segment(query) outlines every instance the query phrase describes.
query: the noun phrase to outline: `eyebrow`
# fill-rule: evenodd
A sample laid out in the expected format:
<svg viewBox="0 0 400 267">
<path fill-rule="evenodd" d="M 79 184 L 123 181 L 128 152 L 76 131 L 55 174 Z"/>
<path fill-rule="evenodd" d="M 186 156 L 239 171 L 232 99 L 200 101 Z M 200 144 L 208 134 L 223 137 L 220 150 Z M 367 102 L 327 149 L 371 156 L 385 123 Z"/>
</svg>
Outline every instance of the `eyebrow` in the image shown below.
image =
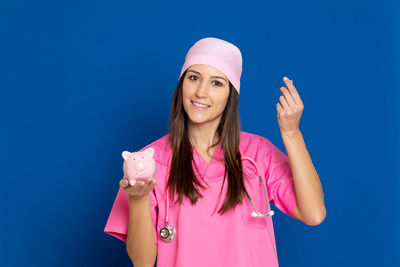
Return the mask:
<svg viewBox="0 0 400 267">
<path fill-rule="evenodd" d="M 219 78 L 225 80 L 227 83 L 227 81 L 224 77 L 220 76 L 211 76 L 211 78 Z M 193 70 L 189 70 L 188 72 L 193 72 L 198 74 L 200 75 L 202 74 L 198 72 Z"/>
</svg>

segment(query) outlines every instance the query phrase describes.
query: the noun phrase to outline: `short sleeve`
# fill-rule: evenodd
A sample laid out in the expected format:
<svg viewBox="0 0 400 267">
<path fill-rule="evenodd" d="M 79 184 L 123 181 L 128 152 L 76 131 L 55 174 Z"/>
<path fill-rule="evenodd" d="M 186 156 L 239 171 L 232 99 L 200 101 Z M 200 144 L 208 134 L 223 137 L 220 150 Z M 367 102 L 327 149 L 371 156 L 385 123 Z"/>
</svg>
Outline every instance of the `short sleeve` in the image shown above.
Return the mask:
<svg viewBox="0 0 400 267">
<path fill-rule="evenodd" d="M 124 191 L 123 189 L 119 188 L 117 195 L 107 221 L 104 231 L 105 232 L 125 242 L 126 242 L 129 222 L 129 194 Z M 155 241 L 158 245 L 157 230 L 156 228 L 157 224 L 158 209 L 157 200 L 154 192 L 155 190 L 154 188 L 150 193 L 150 203 L 151 215 L 153 223 L 153 227 L 155 235 Z"/>
<path fill-rule="evenodd" d="M 262 136 L 261 144 L 262 142 L 263 158 L 265 169 L 265 177 L 267 184 L 268 195 L 271 197 L 270 201 L 280 210 L 284 213 L 294 218 L 295 218 L 293 212 L 297 202 L 292 173 L 288 156 L 287 156 L 268 140 Z"/>
</svg>

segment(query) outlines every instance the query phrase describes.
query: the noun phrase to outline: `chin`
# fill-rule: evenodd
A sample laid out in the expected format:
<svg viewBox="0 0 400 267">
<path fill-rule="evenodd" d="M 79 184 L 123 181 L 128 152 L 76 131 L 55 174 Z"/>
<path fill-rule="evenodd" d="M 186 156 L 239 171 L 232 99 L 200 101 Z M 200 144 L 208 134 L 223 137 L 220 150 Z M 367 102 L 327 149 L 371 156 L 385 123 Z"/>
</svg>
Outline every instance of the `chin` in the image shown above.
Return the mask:
<svg viewBox="0 0 400 267">
<path fill-rule="evenodd" d="M 198 119 L 194 119 L 194 120 L 189 117 L 188 118 L 191 123 L 197 124 L 201 124 L 207 122 L 206 120 Z"/>
</svg>

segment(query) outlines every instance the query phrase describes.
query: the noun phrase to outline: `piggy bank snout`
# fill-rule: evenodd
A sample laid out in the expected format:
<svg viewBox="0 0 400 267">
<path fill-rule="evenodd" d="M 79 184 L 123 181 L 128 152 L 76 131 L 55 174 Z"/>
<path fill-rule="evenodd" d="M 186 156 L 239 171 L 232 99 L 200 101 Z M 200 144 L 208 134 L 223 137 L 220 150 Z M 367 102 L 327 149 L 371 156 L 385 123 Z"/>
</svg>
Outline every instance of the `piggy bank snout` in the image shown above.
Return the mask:
<svg viewBox="0 0 400 267">
<path fill-rule="evenodd" d="M 141 171 L 145 169 L 145 165 L 141 162 L 140 162 L 136 164 L 135 167 L 136 170 Z"/>
</svg>

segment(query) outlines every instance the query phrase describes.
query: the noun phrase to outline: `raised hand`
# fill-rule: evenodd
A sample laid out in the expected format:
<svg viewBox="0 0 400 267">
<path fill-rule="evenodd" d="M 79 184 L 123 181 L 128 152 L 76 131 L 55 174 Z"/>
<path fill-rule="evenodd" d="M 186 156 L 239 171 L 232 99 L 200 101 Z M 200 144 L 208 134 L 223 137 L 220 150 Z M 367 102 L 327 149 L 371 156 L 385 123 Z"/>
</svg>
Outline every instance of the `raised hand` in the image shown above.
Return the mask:
<svg viewBox="0 0 400 267">
<path fill-rule="evenodd" d="M 278 123 L 281 133 L 287 133 L 299 131 L 299 126 L 300 120 L 304 107 L 297 90 L 296 89 L 293 84 L 293 81 L 284 76 L 283 80 L 287 87 L 281 86 L 280 91 L 284 94 L 280 96 L 280 102 L 276 104 L 277 112 L 277 117 Z"/>
</svg>

